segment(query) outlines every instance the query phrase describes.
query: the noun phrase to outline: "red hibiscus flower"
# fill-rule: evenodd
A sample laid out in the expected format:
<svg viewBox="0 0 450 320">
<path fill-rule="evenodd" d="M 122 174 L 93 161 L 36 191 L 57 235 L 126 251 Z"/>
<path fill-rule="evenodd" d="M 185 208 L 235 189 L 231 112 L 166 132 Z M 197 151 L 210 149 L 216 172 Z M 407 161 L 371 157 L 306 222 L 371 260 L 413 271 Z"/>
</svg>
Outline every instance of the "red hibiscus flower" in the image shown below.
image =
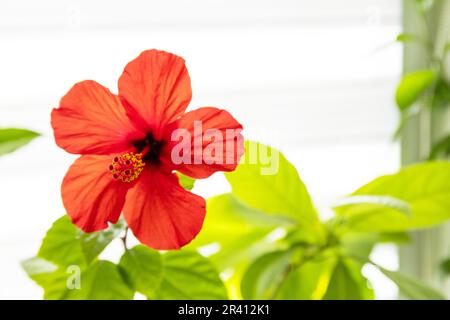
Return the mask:
<svg viewBox="0 0 450 320">
<path fill-rule="evenodd" d="M 94 81 L 85 81 L 75 84 L 61 100 L 59 107 L 52 110 L 51 121 L 57 145 L 70 153 L 81 155 L 68 170 L 61 187 L 63 203 L 73 223 L 87 233 L 108 228 L 108 222 L 116 223 L 122 212 L 130 229 L 141 242 L 155 249 L 177 249 L 190 242 L 200 231 L 206 211 L 204 199 L 182 188 L 174 171 L 178 171 L 193 178 L 205 178 L 217 171 L 233 171 L 243 153 L 242 126 L 226 111 L 211 107 L 206 107 L 184 113 L 191 99 L 190 78 L 183 59 L 175 55 L 163 51 L 149 50 L 142 53 L 127 65 L 118 82 L 118 95 L 113 94 L 106 88 Z M 190 139 L 180 139 L 179 131 L 189 134 Z M 179 153 L 182 161 L 172 159 Z M 206 135 L 211 129 L 215 134 Z"/>
</svg>

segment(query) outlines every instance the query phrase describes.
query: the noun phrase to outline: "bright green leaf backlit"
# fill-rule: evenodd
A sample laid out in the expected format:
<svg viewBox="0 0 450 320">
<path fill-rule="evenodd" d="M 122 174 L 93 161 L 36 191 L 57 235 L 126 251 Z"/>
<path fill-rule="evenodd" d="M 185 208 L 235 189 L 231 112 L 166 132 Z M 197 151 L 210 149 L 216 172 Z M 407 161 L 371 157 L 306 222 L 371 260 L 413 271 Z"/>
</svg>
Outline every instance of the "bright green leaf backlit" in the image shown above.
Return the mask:
<svg viewBox="0 0 450 320">
<path fill-rule="evenodd" d="M 417 101 L 420 96 L 436 81 L 437 75 L 435 71 L 431 70 L 423 70 L 419 71 L 416 71 L 406 74 L 402 79 L 400 83 L 397 88 L 396 95 L 396 101 L 398 106 L 400 110 L 404 110 L 408 108 Z"/>
<path fill-rule="evenodd" d="M 439 292 L 433 288 L 415 279 L 409 277 L 401 273 L 393 271 L 388 270 L 378 266 L 381 272 L 382 272 L 396 284 L 398 285 L 400 291 L 408 298 L 414 300 L 445 300 L 445 297 Z"/>
<path fill-rule="evenodd" d="M 363 195 L 390 196 L 406 202 L 410 205 L 412 215 L 407 215 L 400 211 L 389 207 L 369 204 L 357 204 L 335 209 L 337 214 L 347 221 L 347 227 L 351 230 L 371 232 L 395 232 L 427 227 L 440 223 L 450 218 L 450 162 L 440 161 L 442 162 L 428 162 L 410 166 L 403 169 L 398 173 L 378 178 L 356 191 L 353 195 Z"/>
<path fill-rule="evenodd" d="M 35 138 L 39 136 L 39 134 L 33 131 L 28 130 L 24 129 L 10 128 L 5 129 L 0 129 L 0 156 L 5 154 L 10 153 L 27 144 Z"/>
<path fill-rule="evenodd" d="M 309 194 L 305 186 L 301 180 L 294 166 L 276 149 L 254 142 L 246 142 L 245 146 L 246 150 L 245 158 L 234 172 L 226 173 L 226 177 L 230 184 L 234 195 L 250 207 L 254 208 L 269 214 L 277 215 L 291 219 L 301 224 L 311 225 L 315 225 L 318 220 L 317 213 L 314 207 Z"/>
</svg>

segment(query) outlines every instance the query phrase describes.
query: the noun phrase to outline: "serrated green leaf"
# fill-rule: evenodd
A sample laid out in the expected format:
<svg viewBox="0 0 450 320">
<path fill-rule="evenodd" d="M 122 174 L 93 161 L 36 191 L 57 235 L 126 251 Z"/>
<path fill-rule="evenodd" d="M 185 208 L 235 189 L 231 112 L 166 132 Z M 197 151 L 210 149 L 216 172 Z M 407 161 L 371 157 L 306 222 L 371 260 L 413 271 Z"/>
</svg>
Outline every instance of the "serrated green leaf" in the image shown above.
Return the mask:
<svg viewBox="0 0 450 320">
<path fill-rule="evenodd" d="M 138 245 L 126 251 L 120 261 L 119 266 L 124 278 L 129 286 L 139 292 L 149 297 L 153 296 L 161 283 L 163 274 L 163 267 L 161 254 L 157 251 L 151 249 L 142 245 Z"/>
<path fill-rule="evenodd" d="M 378 178 L 356 191 L 353 195 L 365 195 L 388 196 L 397 198 L 408 203 L 412 209 L 410 217 L 394 209 L 366 204 L 349 206 L 335 209 L 336 213 L 347 221 L 344 227 L 351 231 L 378 232 L 401 232 L 413 229 L 429 227 L 442 222 L 450 218 L 450 162 L 436 161 L 412 165 L 403 169 L 398 173 Z"/>
<path fill-rule="evenodd" d="M 172 251 L 162 255 L 163 259 L 163 278 L 159 287 L 153 299 L 172 299 L 176 300 L 185 299 L 204 299 L 208 300 L 223 299 L 227 299 L 227 293 L 224 285 L 219 276 L 217 271 L 207 259 L 195 252 L 183 251 Z"/>
<path fill-rule="evenodd" d="M 419 71 L 415 71 L 407 74 L 403 77 L 398 86 L 396 92 L 396 101 L 398 106 L 400 110 L 405 110 L 418 100 L 425 92 L 437 79 L 437 75 L 435 71 L 431 70 L 423 70 Z"/>
<path fill-rule="evenodd" d="M 32 131 L 24 129 L 12 128 L 6 128 L 4 129 L 0 129 L 0 156 L 5 154 L 10 153 L 27 144 L 35 138 L 39 136 L 39 133 Z"/>
<path fill-rule="evenodd" d="M 39 257 L 54 263 L 60 266 L 77 265 L 84 267 L 87 263 L 79 238 L 79 230 L 71 223 L 69 218 L 65 215 L 54 222 L 46 234 L 38 253 L 38 257 Z"/>
<path fill-rule="evenodd" d="M 126 230 L 126 224 L 123 218 L 120 218 L 116 224 L 110 224 L 108 228 L 102 231 L 95 232 L 89 233 L 85 233 L 79 230 L 79 240 L 80 240 L 83 252 L 88 263 L 97 257 L 106 247 L 109 244 L 122 233 Z"/>
<path fill-rule="evenodd" d="M 233 194 L 243 202 L 250 207 L 272 215 L 278 215 L 295 221 L 302 225 L 307 225 L 314 229 L 318 221 L 318 216 L 307 190 L 300 178 L 294 166 L 276 149 L 254 142 L 245 142 L 246 154 L 245 158 L 234 172 L 225 173 L 227 179 L 231 185 Z"/>
<path fill-rule="evenodd" d="M 29 276 L 40 286 L 44 289 L 44 299 L 51 300 L 124 300 L 132 299 L 135 292 L 126 285 L 121 276 L 116 265 L 108 261 L 97 261 L 93 263 L 88 267 L 80 268 L 76 266 L 63 267 L 59 267 L 41 258 L 36 257 L 23 262 L 22 266 Z"/>
<path fill-rule="evenodd" d="M 93 263 L 87 269 L 81 273 L 81 285 L 80 289 L 67 289 L 63 297 L 68 300 L 131 300 L 134 296 L 134 292 L 124 281 L 119 271 L 118 266 L 108 261 L 104 261 L 100 260 Z"/>
<path fill-rule="evenodd" d="M 90 233 L 84 233 L 71 223 L 69 217 L 65 215 L 54 222 L 52 226 L 48 231 L 42 242 L 38 255 L 40 257 L 61 266 L 78 265 L 81 267 L 88 264 L 98 256 L 110 242 L 120 234 L 124 230 L 126 226 L 123 220 L 119 220 L 117 224 L 108 226 L 110 227 L 102 231 Z"/>
</svg>

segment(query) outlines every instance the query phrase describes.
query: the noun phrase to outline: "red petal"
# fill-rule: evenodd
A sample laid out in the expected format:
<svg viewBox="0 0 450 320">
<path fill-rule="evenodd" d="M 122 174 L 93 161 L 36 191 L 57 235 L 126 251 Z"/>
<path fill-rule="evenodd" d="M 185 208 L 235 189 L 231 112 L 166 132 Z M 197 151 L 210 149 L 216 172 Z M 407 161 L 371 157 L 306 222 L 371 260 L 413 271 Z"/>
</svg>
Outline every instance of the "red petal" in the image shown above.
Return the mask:
<svg viewBox="0 0 450 320">
<path fill-rule="evenodd" d="M 128 114 L 139 127 L 142 131 L 152 131 L 155 138 L 160 139 L 160 129 L 166 124 L 173 121 L 185 111 L 191 99 L 191 87 L 189 75 L 182 58 L 167 52 L 154 50 L 149 50 L 143 52 L 126 66 L 118 82 L 119 91 L 119 95 L 127 109 Z"/>
<path fill-rule="evenodd" d="M 119 153 L 129 148 L 128 140 L 134 136 L 135 140 L 139 138 L 137 131 L 132 125 L 119 99 L 106 88 L 94 81 L 89 80 L 75 84 L 67 94 L 61 99 L 59 108 L 53 110 L 51 116 L 51 121 L 54 132 L 55 139 L 57 144 L 68 152 L 78 154 L 102 154 Z"/>
<path fill-rule="evenodd" d="M 129 191 L 124 209 L 124 216 L 127 223 L 133 233 L 141 242 L 150 247 L 161 250 L 177 249 L 187 244 L 197 235 L 201 228 L 205 217 L 205 200 L 201 197 L 194 194 L 184 189 L 179 185 L 177 176 L 172 173 L 159 171 L 153 168 L 144 170 L 135 187 Z"/>
<path fill-rule="evenodd" d="M 174 134 L 173 127 L 180 129 L 186 129 L 192 138 L 186 141 L 180 140 L 172 141 L 173 137 L 168 138 L 171 142 L 169 146 L 165 151 L 165 160 L 169 157 L 173 163 L 176 156 L 180 154 L 179 150 L 184 146 L 190 147 L 189 155 L 190 155 L 189 163 L 184 162 L 175 167 L 175 169 L 186 175 L 195 178 L 205 178 L 217 171 L 233 171 L 238 164 L 240 159 L 244 152 L 243 137 L 241 134 L 242 125 L 235 120 L 227 111 L 211 107 L 205 107 L 187 113 L 174 123 L 169 130 L 170 134 Z M 196 128 L 195 123 L 197 120 L 197 125 L 201 122 L 201 127 Z M 198 139 L 200 143 L 196 143 L 196 139 Z M 178 164 L 180 160 L 174 164 Z"/>
<path fill-rule="evenodd" d="M 62 197 L 65 208 L 73 223 L 86 232 L 91 232 L 104 229 L 108 226 L 107 222 L 116 223 L 119 217 L 125 201 L 126 192 L 134 184 L 125 183 L 118 180 L 114 180 L 109 172 L 108 167 L 111 163 L 111 157 L 107 156 L 82 156 L 76 160 L 67 173 L 62 184 Z"/>
</svg>

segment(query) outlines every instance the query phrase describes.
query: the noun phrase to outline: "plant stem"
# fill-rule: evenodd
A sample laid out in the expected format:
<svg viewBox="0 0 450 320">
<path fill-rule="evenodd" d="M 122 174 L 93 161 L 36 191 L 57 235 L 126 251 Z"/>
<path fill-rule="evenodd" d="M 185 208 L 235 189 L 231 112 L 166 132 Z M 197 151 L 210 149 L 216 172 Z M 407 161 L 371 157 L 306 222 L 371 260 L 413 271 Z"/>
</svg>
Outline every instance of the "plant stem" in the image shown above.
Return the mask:
<svg viewBox="0 0 450 320">
<path fill-rule="evenodd" d="M 125 252 L 126 251 L 128 250 L 127 245 L 127 241 L 128 229 L 130 228 L 126 227 L 125 230 L 125 231 L 124 235 L 120 238 L 122 241 L 124 248 Z"/>
</svg>

